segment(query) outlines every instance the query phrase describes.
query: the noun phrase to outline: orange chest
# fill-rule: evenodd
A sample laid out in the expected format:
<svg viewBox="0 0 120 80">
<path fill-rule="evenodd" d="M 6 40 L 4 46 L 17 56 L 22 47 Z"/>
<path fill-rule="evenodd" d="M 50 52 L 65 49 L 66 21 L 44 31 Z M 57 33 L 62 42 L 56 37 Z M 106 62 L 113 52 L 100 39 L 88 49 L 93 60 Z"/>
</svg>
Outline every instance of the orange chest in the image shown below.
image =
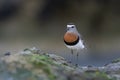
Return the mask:
<svg viewBox="0 0 120 80">
<path fill-rule="evenodd" d="M 78 35 L 77 35 L 73 33 L 66 33 L 64 36 L 64 40 L 67 42 L 74 42 L 78 39 Z"/>
</svg>

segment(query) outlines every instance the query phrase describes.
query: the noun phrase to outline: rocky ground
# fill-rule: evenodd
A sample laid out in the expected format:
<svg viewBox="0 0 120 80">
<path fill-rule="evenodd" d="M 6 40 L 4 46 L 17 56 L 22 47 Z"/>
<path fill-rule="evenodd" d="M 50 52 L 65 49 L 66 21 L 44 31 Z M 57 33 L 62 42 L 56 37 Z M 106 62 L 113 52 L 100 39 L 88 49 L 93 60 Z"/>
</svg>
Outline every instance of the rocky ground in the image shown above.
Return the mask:
<svg viewBox="0 0 120 80">
<path fill-rule="evenodd" d="M 63 57 L 55 55 L 56 54 L 51 54 L 43 52 L 42 51 L 35 48 L 30 48 L 32 49 L 24 49 L 24 50 L 20 52 L 15 54 L 9 53 L 5 53 L 0 59 L 0 80 L 120 80 L 120 59 L 115 60 L 111 62 L 112 63 L 106 65 L 102 67 L 95 67 L 89 66 L 83 67 L 79 66 L 75 66 L 70 63 L 67 62 Z"/>
</svg>

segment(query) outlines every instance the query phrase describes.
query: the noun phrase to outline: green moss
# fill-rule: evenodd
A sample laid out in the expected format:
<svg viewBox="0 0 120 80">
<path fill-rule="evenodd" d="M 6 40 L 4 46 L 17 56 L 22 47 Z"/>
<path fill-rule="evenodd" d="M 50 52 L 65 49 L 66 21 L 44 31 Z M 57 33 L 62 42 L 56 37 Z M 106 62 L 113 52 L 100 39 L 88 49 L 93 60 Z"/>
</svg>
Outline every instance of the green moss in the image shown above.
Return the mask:
<svg viewBox="0 0 120 80">
<path fill-rule="evenodd" d="M 22 51 L 26 51 L 31 49 L 26 48 Z"/>
<path fill-rule="evenodd" d="M 116 80 L 114 79 L 109 79 L 111 78 L 107 76 L 110 75 L 105 73 L 97 69 L 93 70 L 88 69 L 87 71 L 82 69 L 81 67 L 80 70 L 82 71 L 81 73 L 77 73 L 77 69 L 78 71 L 79 69 L 79 67 L 73 66 L 68 63 L 63 59 L 63 62 L 61 57 L 61 59 L 58 57 L 53 59 L 53 56 L 48 56 L 51 54 L 44 54 L 37 51 L 40 51 L 34 48 L 31 49 L 26 49 L 22 52 L 22 56 L 21 54 L 15 54 L 8 57 L 8 56 L 4 58 L 4 59 L 7 64 L 7 66 L 5 65 L 7 67 L 2 67 L 0 70 L 0 71 L 5 70 L 6 74 L 9 74 L 11 76 L 15 76 L 15 79 L 17 80 L 16 78 L 20 79 L 21 80 L 64 80 L 69 79 L 69 75 L 71 80 Z M 116 59 L 118 60 L 114 60 L 113 63 L 119 62 L 120 60 L 120 59 Z"/>
<path fill-rule="evenodd" d="M 46 67 L 44 68 L 43 69 L 45 73 L 46 73 L 50 80 L 55 80 L 55 76 L 54 73 L 52 73 L 51 69 Z"/>
<path fill-rule="evenodd" d="M 114 63 L 120 62 L 120 58 L 116 59 L 111 62 Z"/>
<path fill-rule="evenodd" d="M 50 80 L 55 80 L 55 76 L 54 73 L 52 73 L 51 69 L 52 67 L 50 63 L 51 62 L 52 62 L 50 58 L 47 56 L 43 55 L 33 54 L 31 57 L 30 55 L 28 59 L 29 61 L 29 62 L 33 64 L 35 67 L 39 69 L 39 68 L 43 70 L 46 74 Z"/>
<path fill-rule="evenodd" d="M 98 71 L 94 72 L 85 72 L 85 75 L 87 79 L 94 80 L 112 80 L 114 79 L 110 79 L 107 75 L 106 73 Z"/>
</svg>

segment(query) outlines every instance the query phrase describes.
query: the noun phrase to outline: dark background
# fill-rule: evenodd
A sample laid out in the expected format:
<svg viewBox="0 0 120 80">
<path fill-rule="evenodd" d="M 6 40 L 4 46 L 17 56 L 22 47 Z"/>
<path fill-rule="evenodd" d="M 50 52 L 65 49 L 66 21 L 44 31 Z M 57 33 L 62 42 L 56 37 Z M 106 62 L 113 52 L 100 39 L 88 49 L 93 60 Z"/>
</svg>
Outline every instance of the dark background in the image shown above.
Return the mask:
<svg viewBox="0 0 120 80">
<path fill-rule="evenodd" d="M 15 53 L 20 51 L 26 48 L 36 47 L 44 51 L 52 53 L 56 53 L 64 57 L 69 60 L 72 57 L 68 57 L 72 54 L 70 54 L 70 50 L 65 47 L 63 40 L 63 36 L 65 32 L 67 23 L 73 23 L 77 25 L 78 30 L 81 34 L 85 43 L 87 50 L 85 51 L 85 55 L 79 55 L 79 61 L 77 61 L 78 64 L 85 65 L 95 65 L 100 66 L 110 62 L 110 61 L 119 57 L 120 57 L 120 0 L 0 0 L 0 51 L 1 55 L 7 52 Z M 77 63 L 76 62 L 73 57 L 73 63 Z"/>
</svg>

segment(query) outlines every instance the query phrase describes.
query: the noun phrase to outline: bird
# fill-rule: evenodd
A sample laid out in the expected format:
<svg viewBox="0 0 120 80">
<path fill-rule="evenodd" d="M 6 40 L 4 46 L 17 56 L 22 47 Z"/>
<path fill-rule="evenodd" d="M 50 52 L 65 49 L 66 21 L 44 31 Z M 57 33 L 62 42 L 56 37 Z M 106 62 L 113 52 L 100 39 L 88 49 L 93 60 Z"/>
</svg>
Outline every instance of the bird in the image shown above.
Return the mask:
<svg viewBox="0 0 120 80">
<path fill-rule="evenodd" d="M 76 51 L 77 53 L 77 57 L 79 54 L 80 50 L 84 49 L 85 48 L 85 44 L 84 46 L 83 41 L 80 34 L 77 29 L 75 24 L 71 23 L 67 24 L 67 29 L 65 34 L 64 35 L 64 42 L 67 48 L 69 48 L 71 50 L 71 54 L 75 54 L 72 52 Z"/>
</svg>

